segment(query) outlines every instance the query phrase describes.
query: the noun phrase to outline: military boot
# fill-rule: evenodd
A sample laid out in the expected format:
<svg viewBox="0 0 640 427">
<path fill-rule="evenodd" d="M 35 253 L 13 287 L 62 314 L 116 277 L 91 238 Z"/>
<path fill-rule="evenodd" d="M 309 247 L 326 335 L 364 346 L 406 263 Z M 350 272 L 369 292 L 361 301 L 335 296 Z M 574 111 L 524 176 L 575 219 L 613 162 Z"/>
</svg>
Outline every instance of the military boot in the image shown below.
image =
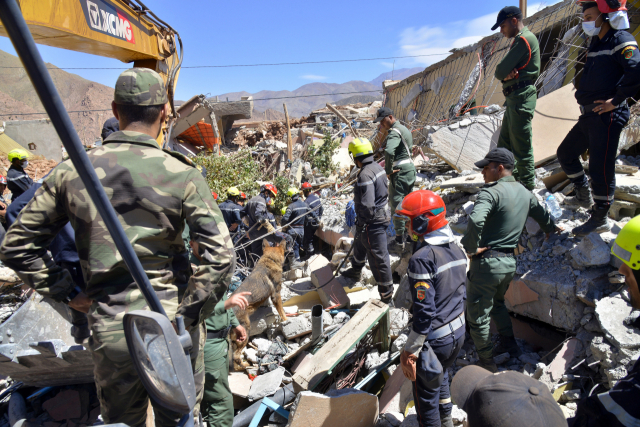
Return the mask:
<svg viewBox="0 0 640 427">
<path fill-rule="evenodd" d="M 562 203 L 568 207 L 575 208 L 580 207 L 590 209 L 594 203 L 589 185 L 584 185 L 586 186 L 575 187 L 575 196 L 566 197 Z"/>
<path fill-rule="evenodd" d="M 441 414 L 441 427 L 454 427 L 452 416 L 450 413 L 449 415 L 445 416 L 442 416 Z"/>
<path fill-rule="evenodd" d="M 361 278 L 362 266 L 358 267 L 354 267 L 352 263 L 351 267 L 341 271 L 340 274 L 342 276 L 353 280 L 357 282 L 361 280 Z"/>
<path fill-rule="evenodd" d="M 394 308 L 395 306 L 393 300 L 393 292 L 394 290 L 393 285 L 378 285 L 378 291 L 382 300 L 380 301 L 390 306 L 390 308 Z"/>
<path fill-rule="evenodd" d="M 493 373 L 497 373 L 498 371 L 497 365 L 495 363 L 492 358 L 487 359 L 480 357 L 478 363 L 477 361 L 477 366 L 479 366 Z"/>
<path fill-rule="evenodd" d="M 500 335 L 497 345 L 493 348 L 493 355 L 496 356 L 504 353 L 508 353 L 513 358 L 518 358 L 522 353 L 522 352 L 513 336 L 509 337 Z"/>
<path fill-rule="evenodd" d="M 605 205 L 595 205 L 592 209 L 590 219 L 581 226 L 573 228 L 572 234 L 577 237 L 583 237 L 593 232 L 600 233 L 606 232 L 611 230 L 611 225 L 608 220 L 607 216 L 609 211 L 609 206 Z"/>
</svg>

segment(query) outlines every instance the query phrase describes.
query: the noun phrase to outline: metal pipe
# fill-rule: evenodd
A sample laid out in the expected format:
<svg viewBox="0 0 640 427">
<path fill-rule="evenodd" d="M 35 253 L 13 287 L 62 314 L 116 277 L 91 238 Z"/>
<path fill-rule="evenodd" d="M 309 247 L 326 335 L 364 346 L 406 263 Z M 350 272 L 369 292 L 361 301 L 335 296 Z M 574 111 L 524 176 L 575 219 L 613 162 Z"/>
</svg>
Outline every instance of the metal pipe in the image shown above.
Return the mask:
<svg viewBox="0 0 640 427">
<path fill-rule="evenodd" d="M 263 399 L 260 399 L 234 417 L 232 427 L 248 427 L 259 409 Z M 279 389 L 273 396 L 268 396 L 269 399 L 282 406 L 284 406 L 291 402 L 295 399 L 296 395 L 293 389 L 293 384 L 289 384 L 284 387 Z M 265 417 L 269 418 L 269 414 L 265 414 Z"/>
<path fill-rule="evenodd" d="M 140 289 L 147 303 L 152 310 L 166 316 L 166 313 L 152 287 L 124 231 L 76 132 L 68 114 L 39 53 L 32 36 L 21 12 L 16 0 L 0 0 L 0 18 L 29 76 L 42 103 L 92 200 L 103 220 L 134 280 Z"/>
<path fill-rule="evenodd" d="M 311 312 L 312 334 L 311 341 L 313 342 L 323 334 L 323 314 L 324 310 L 322 305 L 318 304 L 313 306 Z"/>
</svg>

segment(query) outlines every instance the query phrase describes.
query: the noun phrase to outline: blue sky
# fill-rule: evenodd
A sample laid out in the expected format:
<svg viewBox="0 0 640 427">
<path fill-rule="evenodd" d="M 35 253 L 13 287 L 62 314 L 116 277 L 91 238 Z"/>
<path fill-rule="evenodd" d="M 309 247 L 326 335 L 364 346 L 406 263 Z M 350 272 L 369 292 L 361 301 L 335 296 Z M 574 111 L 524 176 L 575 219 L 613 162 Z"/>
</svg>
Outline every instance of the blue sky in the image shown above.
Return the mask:
<svg viewBox="0 0 640 427">
<path fill-rule="evenodd" d="M 296 62 L 434 54 L 470 44 L 490 34 L 498 11 L 509 3 L 494 0 L 454 2 L 416 1 L 391 2 L 385 1 L 354 2 L 329 0 L 322 2 L 236 0 L 232 2 L 180 0 L 147 0 L 146 5 L 180 33 L 185 47 L 183 66 Z M 393 59 L 348 63 L 234 68 L 182 69 L 175 98 L 184 100 L 201 93 L 213 95 L 244 90 L 252 93 L 261 90 L 292 90 L 312 81 L 342 83 L 352 80 L 371 80 L 394 67 Z M 129 67 L 116 60 L 44 46 L 39 46 L 43 58 L 59 67 Z M 83 77 L 112 87 L 119 74 L 118 70 L 72 70 Z M 396 60 L 395 69 L 429 65 L 446 57 L 442 55 Z M 549 0 L 529 5 L 529 15 L 560 0 Z M 13 47 L 7 38 L 0 36 L 0 49 L 15 54 Z"/>
</svg>

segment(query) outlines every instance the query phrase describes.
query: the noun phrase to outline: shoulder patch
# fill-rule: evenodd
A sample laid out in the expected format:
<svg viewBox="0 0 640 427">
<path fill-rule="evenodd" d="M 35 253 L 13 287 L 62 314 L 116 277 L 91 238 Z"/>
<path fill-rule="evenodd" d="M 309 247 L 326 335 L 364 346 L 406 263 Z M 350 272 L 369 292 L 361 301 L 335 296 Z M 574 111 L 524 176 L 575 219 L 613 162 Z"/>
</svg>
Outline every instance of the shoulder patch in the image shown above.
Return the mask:
<svg viewBox="0 0 640 427">
<path fill-rule="evenodd" d="M 426 292 L 430 287 L 430 285 L 425 282 L 417 282 L 414 286 L 416 289 L 416 296 L 419 301 L 423 301 L 426 297 Z"/>
<path fill-rule="evenodd" d="M 180 153 L 175 151 L 171 151 L 166 149 L 163 149 L 162 151 L 181 161 L 183 163 L 193 167 L 197 167 L 196 166 L 191 159 Z"/>
<path fill-rule="evenodd" d="M 622 55 L 623 55 L 625 59 L 631 59 L 635 50 L 637 50 L 637 46 L 631 46 L 633 45 L 625 47 L 622 51 Z"/>
</svg>

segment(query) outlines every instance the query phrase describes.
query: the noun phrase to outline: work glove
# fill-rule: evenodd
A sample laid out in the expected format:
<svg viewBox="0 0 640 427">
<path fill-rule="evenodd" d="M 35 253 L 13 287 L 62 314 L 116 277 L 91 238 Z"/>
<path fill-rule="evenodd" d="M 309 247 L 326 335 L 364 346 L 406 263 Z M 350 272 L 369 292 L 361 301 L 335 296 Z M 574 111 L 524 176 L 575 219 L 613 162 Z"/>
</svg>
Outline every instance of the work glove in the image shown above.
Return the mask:
<svg viewBox="0 0 640 427">
<path fill-rule="evenodd" d="M 403 351 L 400 356 L 401 364 L 402 371 L 405 377 L 411 381 L 416 381 L 416 364 L 417 356 L 407 351 Z"/>
<path fill-rule="evenodd" d="M 250 226 L 248 216 L 244 216 L 246 217 L 243 217 L 242 222 L 246 227 L 249 227 Z"/>
</svg>

